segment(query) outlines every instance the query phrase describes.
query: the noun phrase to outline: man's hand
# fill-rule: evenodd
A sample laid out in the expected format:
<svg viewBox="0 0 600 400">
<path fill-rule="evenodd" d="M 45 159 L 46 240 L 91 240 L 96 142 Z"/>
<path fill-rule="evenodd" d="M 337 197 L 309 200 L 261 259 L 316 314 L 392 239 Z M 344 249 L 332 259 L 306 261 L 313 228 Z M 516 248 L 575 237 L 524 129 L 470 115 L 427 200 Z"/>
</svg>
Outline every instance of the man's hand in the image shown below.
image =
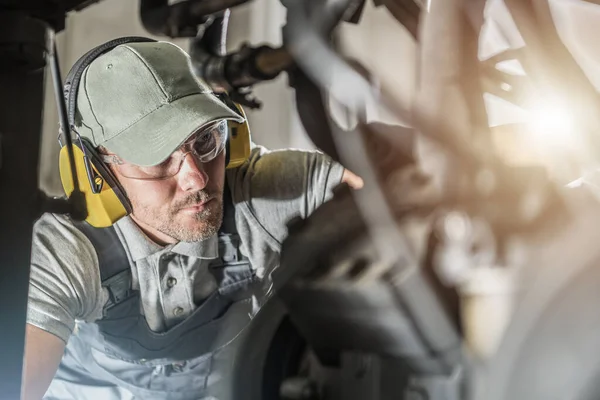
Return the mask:
<svg viewBox="0 0 600 400">
<path fill-rule="evenodd" d="M 343 173 L 342 180 L 343 183 L 347 183 L 350 187 L 356 190 L 361 189 L 364 185 L 362 178 L 361 178 L 352 172 L 347 169 L 345 169 Z"/>
</svg>

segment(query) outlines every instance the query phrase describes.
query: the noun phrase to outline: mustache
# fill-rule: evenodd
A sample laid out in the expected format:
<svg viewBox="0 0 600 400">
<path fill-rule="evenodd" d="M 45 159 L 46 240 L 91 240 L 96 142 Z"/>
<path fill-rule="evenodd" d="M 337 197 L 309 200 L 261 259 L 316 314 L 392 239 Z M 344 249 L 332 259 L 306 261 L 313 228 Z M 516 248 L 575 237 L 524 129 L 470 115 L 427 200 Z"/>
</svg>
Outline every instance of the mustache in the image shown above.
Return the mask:
<svg viewBox="0 0 600 400">
<path fill-rule="evenodd" d="M 216 194 L 205 190 L 201 190 L 187 196 L 183 199 L 181 201 L 177 202 L 174 208 L 178 210 L 188 207 L 193 206 L 200 203 L 204 203 L 211 199 L 216 198 Z"/>
</svg>

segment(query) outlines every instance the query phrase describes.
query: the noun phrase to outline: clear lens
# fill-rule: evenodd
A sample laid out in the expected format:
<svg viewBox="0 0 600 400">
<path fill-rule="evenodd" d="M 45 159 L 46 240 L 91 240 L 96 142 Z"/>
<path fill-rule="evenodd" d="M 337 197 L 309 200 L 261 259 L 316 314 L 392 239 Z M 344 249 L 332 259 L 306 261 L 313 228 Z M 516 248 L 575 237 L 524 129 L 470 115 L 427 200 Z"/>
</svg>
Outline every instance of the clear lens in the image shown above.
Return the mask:
<svg viewBox="0 0 600 400">
<path fill-rule="evenodd" d="M 228 133 L 228 128 L 227 121 L 223 120 L 206 128 L 195 134 L 166 160 L 160 164 L 154 166 L 144 167 L 123 163 L 117 166 L 118 170 L 123 176 L 134 179 L 150 180 L 165 179 L 176 175 L 180 170 L 186 156 L 190 155 L 200 162 L 205 163 L 212 161 L 224 150 Z"/>
<path fill-rule="evenodd" d="M 197 135 L 191 144 L 191 150 L 199 161 L 204 163 L 212 161 L 215 158 L 222 152 L 225 147 L 228 132 L 227 127 L 227 121 L 221 121 L 221 122 L 209 129 L 209 130 Z"/>
</svg>

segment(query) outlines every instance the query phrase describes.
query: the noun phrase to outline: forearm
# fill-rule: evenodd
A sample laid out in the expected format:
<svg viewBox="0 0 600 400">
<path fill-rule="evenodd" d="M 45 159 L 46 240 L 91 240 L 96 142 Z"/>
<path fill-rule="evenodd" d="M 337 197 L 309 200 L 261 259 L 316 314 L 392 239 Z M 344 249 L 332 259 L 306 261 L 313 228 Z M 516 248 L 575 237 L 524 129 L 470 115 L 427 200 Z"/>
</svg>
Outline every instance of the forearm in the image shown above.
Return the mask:
<svg viewBox="0 0 600 400">
<path fill-rule="evenodd" d="M 33 325 L 27 324 L 26 331 L 26 339 L 23 376 L 22 397 L 23 400 L 38 400 L 42 399 L 55 375 L 63 355 L 65 344 L 61 339 Z"/>
</svg>

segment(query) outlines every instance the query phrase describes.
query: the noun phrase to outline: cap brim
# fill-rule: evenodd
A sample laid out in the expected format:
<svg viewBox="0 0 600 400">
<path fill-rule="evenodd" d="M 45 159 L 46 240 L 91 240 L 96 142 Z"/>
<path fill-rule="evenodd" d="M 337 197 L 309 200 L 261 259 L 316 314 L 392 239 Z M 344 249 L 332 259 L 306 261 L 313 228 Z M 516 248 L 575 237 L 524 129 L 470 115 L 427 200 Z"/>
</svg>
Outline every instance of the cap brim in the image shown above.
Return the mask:
<svg viewBox="0 0 600 400">
<path fill-rule="evenodd" d="M 201 93 L 187 96 L 176 100 L 157 109 L 126 129 L 114 138 L 105 142 L 103 146 L 127 162 L 141 166 L 152 166 L 163 162 L 203 125 L 223 119 L 236 121 L 241 123 L 245 120 L 228 107 L 215 96 L 208 93 Z"/>
</svg>

